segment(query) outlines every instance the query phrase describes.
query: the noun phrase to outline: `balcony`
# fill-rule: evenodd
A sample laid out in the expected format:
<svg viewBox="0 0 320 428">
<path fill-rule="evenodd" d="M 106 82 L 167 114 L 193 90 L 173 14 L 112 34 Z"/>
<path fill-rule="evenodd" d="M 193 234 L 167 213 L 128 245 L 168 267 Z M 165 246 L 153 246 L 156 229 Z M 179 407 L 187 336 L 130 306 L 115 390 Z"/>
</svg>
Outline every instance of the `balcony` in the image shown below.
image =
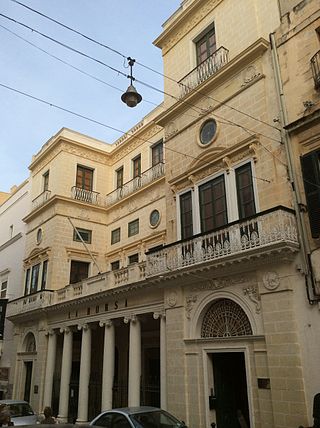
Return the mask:
<svg viewBox="0 0 320 428">
<path fill-rule="evenodd" d="M 73 199 L 83 202 L 97 205 L 100 204 L 99 195 L 101 195 L 97 192 L 86 190 L 85 189 L 74 186 L 71 189 L 71 195 Z"/>
<path fill-rule="evenodd" d="M 313 77 L 316 89 L 320 89 L 320 51 L 318 51 L 310 60 Z"/>
<path fill-rule="evenodd" d="M 32 210 L 34 210 L 42 206 L 45 202 L 49 200 L 51 196 L 51 192 L 50 190 L 46 190 L 44 191 L 34 199 L 32 201 Z"/>
<path fill-rule="evenodd" d="M 264 253 L 268 254 L 275 249 L 290 247 L 296 250 L 298 246 L 297 230 L 294 214 L 291 210 L 283 207 L 277 207 L 276 209 L 265 211 L 249 219 L 232 223 L 225 227 L 205 234 L 198 235 L 191 239 L 182 241 L 168 245 L 157 251 L 147 254 L 146 271 L 146 277 L 172 272 L 197 265 L 207 262 L 213 263 L 226 260 L 233 261 L 239 260 L 244 256 L 249 258 L 253 255 Z"/>
<path fill-rule="evenodd" d="M 27 313 L 37 310 L 41 310 L 45 307 L 50 306 L 53 302 L 54 293 L 50 290 L 43 290 L 36 293 L 19 298 L 8 302 L 7 310 L 6 315 L 9 319 L 12 315 Z"/>
<path fill-rule="evenodd" d="M 106 197 L 106 204 L 109 206 L 114 204 L 133 193 L 164 176 L 165 170 L 164 165 L 165 164 L 161 162 L 152 167 L 145 171 L 139 176 L 133 179 L 126 183 L 121 187 L 108 194 Z"/>
<path fill-rule="evenodd" d="M 219 71 L 222 67 L 228 63 L 228 55 L 229 51 L 223 47 L 221 47 L 217 50 L 182 79 L 179 82 L 181 90 L 180 97 L 181 99 L 210 77 Z"/>
</svg>

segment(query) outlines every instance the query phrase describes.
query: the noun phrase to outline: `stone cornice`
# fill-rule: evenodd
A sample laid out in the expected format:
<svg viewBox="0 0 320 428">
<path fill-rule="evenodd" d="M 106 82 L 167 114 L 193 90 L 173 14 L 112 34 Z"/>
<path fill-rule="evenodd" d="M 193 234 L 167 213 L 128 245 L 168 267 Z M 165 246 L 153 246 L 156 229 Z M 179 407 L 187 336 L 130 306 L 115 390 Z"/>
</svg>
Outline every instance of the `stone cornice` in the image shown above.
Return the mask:
<svg viewBox="0 0 320 428">
<path fill-rule="evenodd" d="M 212 89 L 220 85 L 229 80 L 231 76 L 238 74 L 247 66 L 251 64 L 255 60 L 263 55 L 267 50 L 269 46 L 269 42 L 263 38 L 260 38 L 251 45 L 231 60 L 223 67 L 209 78 L 198 86 L 195 90 L 191 92 L 168 108 L 156 118 L 159 125 L 164 127 L 177 116 L 189 108 L 189 104 L 194 104 L 199 100 L 203 99 L 203 93 L 207 93 Z M 265 76 L 260 75 L 247 85 L 242 87 L 240 91 L 243 91 L 258 80 Z"/>
<path fill-rule="evenodd" d="M 0 246 L 0 251 L 2 251 L 6 248 L 10 246 L 17 241 L 22 237 L 22 233 L 21 232 L 16 235 Z"/>
<path fill-rule="evenodd" d="M 218 5 L 223 1 L 221 0 L 209 0 L 203 3 L 203 0 L 194 0 L 191 4 L 174 19 L 172 21 L 157 39 L 153 42 L 155 46 L 161 48 L 163 55 L 165 54 L 173 47 L 192 29 L 214 9 Z"/>
</svg>

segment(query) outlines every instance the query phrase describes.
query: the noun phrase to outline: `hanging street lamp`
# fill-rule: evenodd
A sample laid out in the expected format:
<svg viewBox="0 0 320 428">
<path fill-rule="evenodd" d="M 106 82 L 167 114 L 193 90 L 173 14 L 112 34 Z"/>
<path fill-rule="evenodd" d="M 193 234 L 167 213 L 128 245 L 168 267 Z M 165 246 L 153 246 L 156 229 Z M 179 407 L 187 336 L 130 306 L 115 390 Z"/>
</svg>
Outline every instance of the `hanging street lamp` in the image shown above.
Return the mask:
<svg viewBox="0 0 320 428">
<path fill-rule="evenodd" d="M 134 107 L 139 103 L 141 102 L 142 98 L 142 96 L 138 93 L 136 89 L 133 85 L 133 82 L 135 79 L 132 74 L 132 68 L 135 62 L 135 60 L 129 57 L 128 58 L 128 64 L 130 67 L 130 76 L 126 76 L 130 79 L 130 84 L 125 93 L 121 96 L 121 100 L 129 107 Z"/>
</svg>

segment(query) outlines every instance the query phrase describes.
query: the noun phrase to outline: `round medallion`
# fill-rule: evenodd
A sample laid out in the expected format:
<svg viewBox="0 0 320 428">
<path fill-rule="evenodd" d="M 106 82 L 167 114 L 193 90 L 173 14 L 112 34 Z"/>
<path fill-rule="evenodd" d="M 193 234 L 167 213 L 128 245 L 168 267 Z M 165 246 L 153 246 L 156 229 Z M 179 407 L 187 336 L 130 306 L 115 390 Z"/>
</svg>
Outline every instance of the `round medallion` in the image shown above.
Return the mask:
<svg viewBox="0 0 320 428">
<path fill-rule="evenodd" d="M 160 220 L 160 214 L 158 210 L 153 210 L 150 215 L 150 223 L 151 227 L 155 227 L 159 224 Z"/>
<path fill-rule="evenodd" d="M 199 137 L 200 137 L 200 141 L 201 145 L 208 145 L 213 141 L 216 136 L 217 128 L 217 124 L 215 120 L 213 119 L 208 119 L 201 127 Z"/>
</svg>

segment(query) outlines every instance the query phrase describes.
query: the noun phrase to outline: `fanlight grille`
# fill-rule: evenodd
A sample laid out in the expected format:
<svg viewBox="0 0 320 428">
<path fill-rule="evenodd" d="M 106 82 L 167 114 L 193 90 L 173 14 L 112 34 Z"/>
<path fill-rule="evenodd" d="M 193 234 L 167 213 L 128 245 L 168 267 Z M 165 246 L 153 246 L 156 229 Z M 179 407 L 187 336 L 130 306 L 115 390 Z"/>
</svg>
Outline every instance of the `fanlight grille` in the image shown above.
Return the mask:
<svg viewBox="0 0 320 428">
<path fill-rule="evenodd" d="M 210 307 L 204 317 L 201 330 L 201 337 L 205 338 L 214 337 L 218 338 L 251 335 L 253 334 L 249 319 L 241 307 L 233 301 L 229 299 L 217 299 Z"/>
</svg>

